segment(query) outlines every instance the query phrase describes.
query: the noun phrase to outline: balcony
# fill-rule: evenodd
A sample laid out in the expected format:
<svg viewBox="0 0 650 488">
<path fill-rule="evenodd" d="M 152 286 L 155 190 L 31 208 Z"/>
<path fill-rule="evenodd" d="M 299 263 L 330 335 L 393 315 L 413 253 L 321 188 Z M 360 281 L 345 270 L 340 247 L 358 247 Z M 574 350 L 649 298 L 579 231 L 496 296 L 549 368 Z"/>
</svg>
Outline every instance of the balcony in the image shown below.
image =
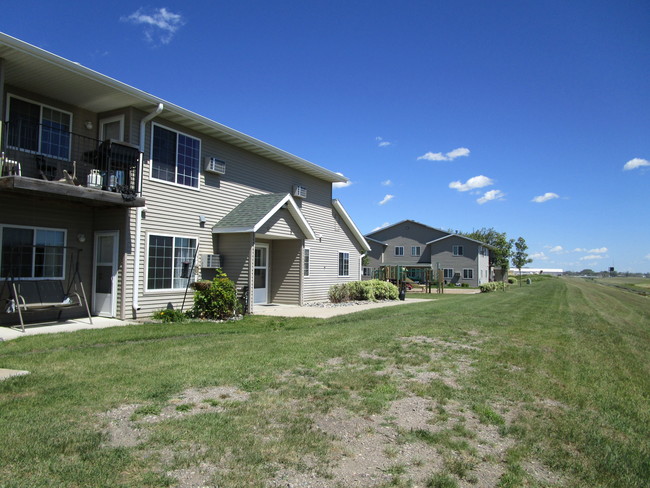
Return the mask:
<svg viewBox="0 0 650 488">
<path fill-rule="evenodd" d="M 82 201 L 90 205 L 101 206 L 120 206 L 135 207 L 144 206 L 144 199 L 140 197 L 141 187 L 141 153 L 136 146 L 120 141 L 111 140 L 101 141 L 59 129 L 53 124 L 41 124 L 29 123 L 13 124 L 8 122 L 3 124 L 2 156 L 0 163 L 0 190 L 34 194 L 38 193 L 62 198 Z"/>
</svg>

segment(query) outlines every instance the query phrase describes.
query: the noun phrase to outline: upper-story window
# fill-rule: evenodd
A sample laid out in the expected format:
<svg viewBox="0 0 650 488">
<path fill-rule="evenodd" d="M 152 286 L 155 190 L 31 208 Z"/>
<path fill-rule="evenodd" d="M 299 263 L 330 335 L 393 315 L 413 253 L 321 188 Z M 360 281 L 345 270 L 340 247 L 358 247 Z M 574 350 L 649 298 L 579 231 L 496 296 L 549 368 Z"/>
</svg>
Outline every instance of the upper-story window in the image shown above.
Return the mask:
<svg viewBox="0 0 650 488">
<path fill-rule="evenodd" d="M 152 154 L 152 178 L 195 188 L 199 187 L 200 155 L 200 140 L 192 137 L 154 124 L 153 129 Z"/>
<path fill-rule="evenodd" d="M 411 251 L 411 255 L 417 257 L 419 257 L 421 254 L 421 247 L 419 246 L 412 246 Z"/>
<path fill-rule="evenodd" d="M 72 121 L 72 114 L 12 96 L 9 100 L 9 121 L 7 139 L 8 146 L 14 147 L 56 158 L 65 159 L 70 159 L 70 133 Z"/>
<path fill-rule="evenodd" d="M 454 245 L 453 248 L 453 255 L 456 256 L 463 256 L 464 254 L 464 249 L 462 245 Z"/>
<path fill-rule="evenodd" d="M 395 256 L 403 256 L 404 254 L 404 247 L 402 246 L 395 246 Z"/>
</svg>

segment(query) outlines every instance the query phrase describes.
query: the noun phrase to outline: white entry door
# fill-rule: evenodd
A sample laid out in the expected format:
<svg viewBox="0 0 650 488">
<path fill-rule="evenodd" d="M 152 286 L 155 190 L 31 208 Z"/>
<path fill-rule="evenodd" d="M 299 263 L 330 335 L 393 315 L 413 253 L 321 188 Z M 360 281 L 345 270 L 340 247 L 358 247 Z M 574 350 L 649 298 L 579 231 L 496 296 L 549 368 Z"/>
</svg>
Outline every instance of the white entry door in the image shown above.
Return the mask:
<svg viewBox="0 0 650 488">
<path fill-rule="evenodd" d="M 116 316 L 117 282 L 118 246 L 119 231 L 103 231 L 95 233 L 94 248 L 93 298 L 93 314 L 101 316 L 112 317 Z"/>
<path fill-rule="evenodd" d="M 269 248 L 268 244 L 255 244 L 254 281 L 254 304 L 261 304 L 268 303 L 268 254 Z"/>
</svg>

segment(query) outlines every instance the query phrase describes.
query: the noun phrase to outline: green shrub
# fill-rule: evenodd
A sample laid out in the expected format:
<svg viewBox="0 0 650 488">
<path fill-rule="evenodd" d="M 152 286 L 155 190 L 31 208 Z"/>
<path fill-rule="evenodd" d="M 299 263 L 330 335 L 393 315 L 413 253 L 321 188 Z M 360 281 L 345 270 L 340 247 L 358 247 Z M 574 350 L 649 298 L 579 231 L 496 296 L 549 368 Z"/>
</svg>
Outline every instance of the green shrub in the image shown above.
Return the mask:
<svg viewBox="0 0 650 488">
<path fill-rule="evenodd" d="M 480 285 L 479 286 L 480 292 L 484 292 L 505 291 L 507 286 L 508 286 L 505 282 L 497 281 L 499 282 L 494 282 L 484 283 Z"/>
<path fill-rule="evenodd" d="M 374 279 L 375 280 L 357 281 L 332 285 L 329 290 L 328 295 L 331 302 L 338 303 L 349 301 L 365 301 L 388 300 L 394 300 L 398 299 L 399 293 L 398 287 L 391 283 Z"/>
<path fill-rule="evenodd" d="M 162 309 L 154 312 L 152 316 L 153 320 L 160 320 L 164 323 L 175 323 L 182 322 L 187 320 L 187 315 L 183 312 L 179 310 L 171 309 Z"/>
<path fill-rule="evenodd" d="M 195 286 L 194 301 L 194 305 L 190 313 L 191 316 L 197 318 L 223 320 L 237 315 L 241 308 L 237 297 L 237 293 L 235 283 L 227 278 L 227 275 L 218 267 L 215 277 L 209 287 L 202 281 L 199 286 Z"/>
<path fill-rule="evenodd" d="M 462 288 L 469 288 L 470 284 L 469 286 L 469 283 L 463 282 L 461 285 Z"/>
<path fill-rule="evenodd" d="M 518 280 L 514 277 L 508 277 L 508 283 L 511 284 L 515 284 L 517 281 Z"/>
</svg>

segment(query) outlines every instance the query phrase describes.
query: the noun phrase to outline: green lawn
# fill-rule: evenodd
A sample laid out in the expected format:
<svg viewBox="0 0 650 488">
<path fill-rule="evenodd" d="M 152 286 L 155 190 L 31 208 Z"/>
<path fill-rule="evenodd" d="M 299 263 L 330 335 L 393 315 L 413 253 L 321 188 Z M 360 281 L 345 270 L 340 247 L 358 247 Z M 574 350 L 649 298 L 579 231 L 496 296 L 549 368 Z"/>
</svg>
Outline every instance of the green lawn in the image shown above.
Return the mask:
<svg viewBox="0 0 650 488">
<path fill-rule="evenodd" d="M 27 370 L 32 374 L 0 382 L 0 487 L 265 486 L 482 486 L 646 487 L 650 478 L 650 300 L 645 296 L 583 280 L 549 278 L 503 292 L 474 295 L 444 295 L 429 302 L 375 310 L 325 320 L 254 317 L 226 324 L 143 325 L 66 334 L 34 336 L 0 344 L 0 367 Z"/>
</svg>

